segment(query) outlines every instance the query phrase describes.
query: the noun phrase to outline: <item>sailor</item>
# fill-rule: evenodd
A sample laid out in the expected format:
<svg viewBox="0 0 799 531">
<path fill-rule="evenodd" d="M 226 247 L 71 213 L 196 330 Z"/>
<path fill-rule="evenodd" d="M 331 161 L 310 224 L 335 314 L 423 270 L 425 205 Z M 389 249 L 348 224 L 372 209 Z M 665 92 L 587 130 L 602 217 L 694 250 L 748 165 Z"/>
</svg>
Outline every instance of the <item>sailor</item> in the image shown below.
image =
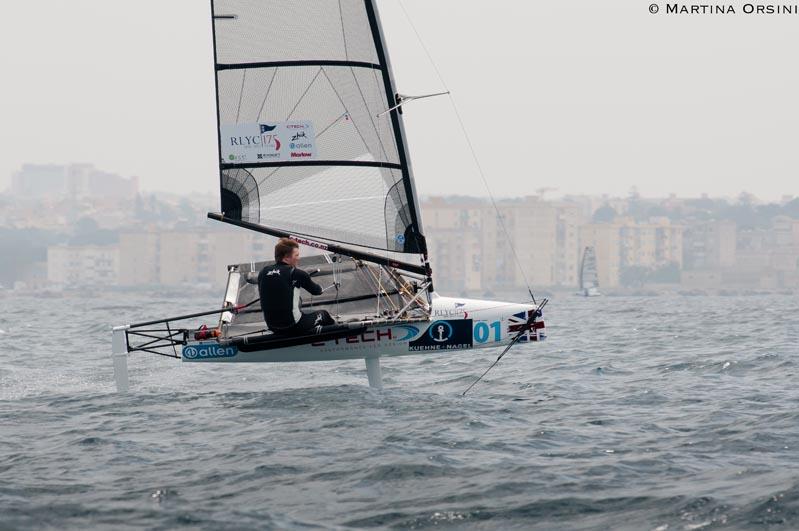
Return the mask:
<svg viewBox="0 0 799 531">
<path fill-rule="evenodd" d="M 297 268 L 300 256 L 299 245 L 294 241 L 287 238 L 281 238 L 275 247 L 275 264 L 263 268 L 258 275 L 258 282 L 261 305 L 265 320 L 270 330 L 276 333 L 291 335 L 301 335 L 309 333 L 319 333 L 322 326 L 332 325 L 336 322 L 326 310 L 304 313 L 300 311 L 300 288 L 304 289 L 314 295 L 322 295 L 323 288 L 313 281 L 307 272 Z"/>
</svg>

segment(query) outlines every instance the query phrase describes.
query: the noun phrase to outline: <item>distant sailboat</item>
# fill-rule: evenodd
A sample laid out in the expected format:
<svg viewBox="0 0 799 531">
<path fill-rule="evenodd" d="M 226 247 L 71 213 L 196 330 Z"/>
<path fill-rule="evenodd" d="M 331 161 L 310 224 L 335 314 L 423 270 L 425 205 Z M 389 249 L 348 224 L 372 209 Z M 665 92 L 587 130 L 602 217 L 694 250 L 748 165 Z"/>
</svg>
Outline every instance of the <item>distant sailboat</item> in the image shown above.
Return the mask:
<svg viewBox="0 0 799 531">
<path fill-rule="evenodd" d="M 589 246 L 584 249 L 580 272 L 580 290 L 579 294 L 586 297 L 600 296 L 597 268 L 596 255 L 593 247 Z"/>
</svg>

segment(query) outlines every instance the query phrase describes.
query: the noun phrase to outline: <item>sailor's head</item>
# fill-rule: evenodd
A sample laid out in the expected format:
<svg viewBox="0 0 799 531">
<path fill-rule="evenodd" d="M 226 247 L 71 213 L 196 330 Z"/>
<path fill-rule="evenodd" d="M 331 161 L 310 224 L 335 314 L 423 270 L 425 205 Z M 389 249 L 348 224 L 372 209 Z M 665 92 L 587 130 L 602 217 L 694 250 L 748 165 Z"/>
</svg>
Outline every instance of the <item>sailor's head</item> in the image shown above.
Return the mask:
<svg viewBox="0 0 799 531">
<path fill-rule="evenodd" d="M 275 262 L 282 262 L 293 267 L 297 267 L 299 263 L 300 252 L 298 243 L 288 238 L 281 238 L 275 246 Z"/>
</svg>

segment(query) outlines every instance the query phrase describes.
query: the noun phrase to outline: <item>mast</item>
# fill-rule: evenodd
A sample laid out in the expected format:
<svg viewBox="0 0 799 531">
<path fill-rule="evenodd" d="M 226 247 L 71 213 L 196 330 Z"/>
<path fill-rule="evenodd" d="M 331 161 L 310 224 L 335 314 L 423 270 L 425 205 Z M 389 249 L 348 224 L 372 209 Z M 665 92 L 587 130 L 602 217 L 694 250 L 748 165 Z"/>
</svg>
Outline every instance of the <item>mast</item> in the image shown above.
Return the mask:
<svg viewBox="0 0 799 531">
<path fill-rule="evenodd" d="M 581 262 L 580 273 L 580 289 L 583 290 L 585 289 L 585 272 L 586 258 L 588 247 L 585 247 L 583 253 Z"/>
<path fill-rule="evenodd" d="M 411 213 L 417 222 L 416 230 L 423 255 L 427 255 L 426 242 L 421 229 L 421 220 L 411 165 L 407 146 L 405 129 L 399 106 L 389 112 L 394 130 L 401 163 L 406 195 Z M 399 103 L 390 61 L 384 42 L 382 27 L 377 9 L 374 0 L 364 0 L 371 27 L 376 49 L 381 66 L 387 100 L 389 104 L 389 108 L 394 107 Z"/>
<path fill-rule="evenodd" d="M 216 69 L 218 64 L 217 49 L 216 26 L 217 16 L 215 12 L 214 0 L 210 0 L 211 10 L 212 41 L 214 66 L 213 73 L 214 74 L 215 98 L 216 109 L 215 116 L 217 127 L 217 159 L 221 164 L 222 159 L 221 134 L 221 127 L 219 109 L 219 81 Z M 219 170 L 219 185 L 221 190 L 223 186 L 223 174 Z M 219 17 L 223 19 L 228 19 L 229 15 L 223 15 Z"/>
<path fill-rule="evenodd" d="M 430 266 L 426 240 L 421 227 L 422 221 L 409 153 L 406 139 L 407 139 L 398 99 L 389 56 L 385 46 L 382 25 L 377 7 L 374 0 L 364 0 L 371 26 L 374 40 L 380 62 L 383 67 L 382 70 L 387 99 L 390 108 L 394 107 L 389 113 L 394 128 L 402 169 L 406 195 L 411 213 L 416 222 L 417 239 L 423 259 L 425 273 L 430 283 L 429 291 L 433 292 L 432 275 L 432 270 Z"/>
</svg>

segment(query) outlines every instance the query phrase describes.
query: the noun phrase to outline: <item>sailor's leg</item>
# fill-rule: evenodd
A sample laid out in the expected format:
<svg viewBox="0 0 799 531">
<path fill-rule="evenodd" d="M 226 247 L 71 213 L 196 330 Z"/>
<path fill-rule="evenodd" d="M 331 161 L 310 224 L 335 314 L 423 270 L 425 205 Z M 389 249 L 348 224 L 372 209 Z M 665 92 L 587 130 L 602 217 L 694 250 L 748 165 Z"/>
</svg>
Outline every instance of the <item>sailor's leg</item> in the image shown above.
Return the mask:
<svg viewBox="0 0 799 531">
<path fill-rule="evenodd" d="M 368 379 L 370 387 L 378 389 L 382 389 L 382 377 L 379 357 L 375 357 L 371 358 L 365 358 L 365 360 L 367 371 Z"/>
<path fill-rule="evenodd" d="M 327 310 L 321 310 L 316 313 L 319 320 L 319 324 L 323 326 L 328 326 L 336 324 L 335 320 L 330 314 Z"/>
<path fill-rule="evenodd" d="M 112 353 L 114 372 L 114 376 L 116 387 L 118 392 L 123 393 L 127 392 L 129 388 L 128 370 L 127 361 L 128 353 L 127 336 L 126 334 L 127 326 L 113 327 L 112 346 Z"/>
<path fill-rule="evenodd" d="M 330 315 L 325 309 L 310 313 L 303 313 L 300 320 L 291 328 L 299 333 L 318 333 L 321 331 L 321 327 L 336 324 L 335 320 Z"/>
</svg>

